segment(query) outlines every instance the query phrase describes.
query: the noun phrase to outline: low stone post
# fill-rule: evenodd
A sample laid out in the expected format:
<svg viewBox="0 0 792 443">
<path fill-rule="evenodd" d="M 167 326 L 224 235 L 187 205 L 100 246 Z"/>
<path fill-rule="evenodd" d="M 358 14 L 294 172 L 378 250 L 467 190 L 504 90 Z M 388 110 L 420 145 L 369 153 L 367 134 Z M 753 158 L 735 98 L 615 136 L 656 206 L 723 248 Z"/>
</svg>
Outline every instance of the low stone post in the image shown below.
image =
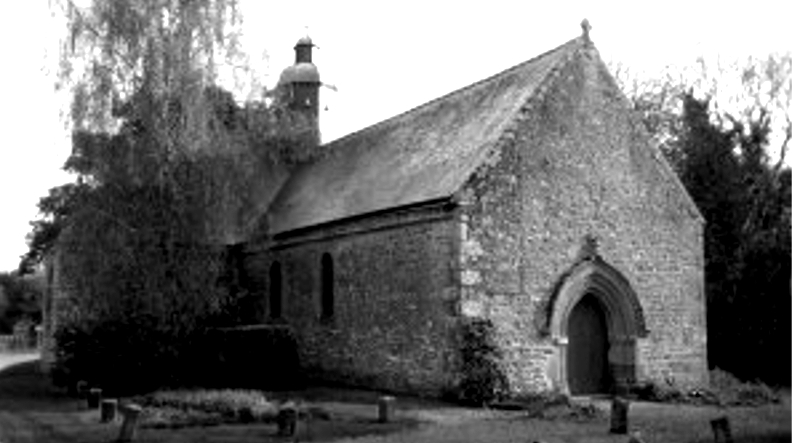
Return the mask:
<svg viewBox="0 0 792 443">
<path fill-rule="evenodd" d="M 629 438 L 628 443 L 644 443 L 644 441 L 640 433 L 641 432 L 635 432 L 631 433 Z"/>
<path fill-rule="evenodd" d="M 35 345 L 37 349 L 42 350 L 44 345 L 44 343 L 43 326 L 39 325 L 36 325 L 34 329 Z"/>
<path fill-rule="evenodd" d="M 101 401 L 101 405 L 100 412 L 101 410 L 100 420 L 102 423 L 106 423 L 114 421 L 117 413 L 118 405 L 118 401 L 114 399 L 105 399 Z"/>
<path fill-rule="evenodd" d="M 611 419 L 610 432 L 616 434 L 627 434 L 628 430 L 628 417 L 629 403 L 627 400 L 617 397 L 612 400 L 611 411 Z"/>
<path fill-rule="evenodd" d="M 92 388 L 88 390 L 87 401 L 87 405 L 88 409 L 98 409 L 102 398 L 102 390 L 99 388 Z"/>
<path fill-rule="evenodd" d="M 135 404 L 128 404 L 121 407 L 120 411 L 123 417 L 123 422 L 117 440 L 120 443 L 130 442 L 134 439 L 140 414 L 141 414 L 143 408 Z"/>
<path fill-rule="evenodd" d="M 75 392 L 80 399 L 84 399 L 87 397 L 88 393 L 88 388 L 89 390 L 88 383 L 84 380 L 79 380 L 76 384 Z"/>
<path fill-rule="evenodd" d="M 722 416 L 715 419 L 711 420 L 711 426 L 713 431 L 715 443 L 733 443 L 734 441 L 731 432 L 729 420 L 727 416 Z"/>
<path fill-rule="evenodd" d="M 378 399 L 378 421 L 381 423 L 386 423 L 391 421 L 393 413 L 393 409 L 395 398 L 391 396 L 383 396 Z"/>
<path fill-rule="evenodd" d="M 290 437 L 295 435 L 296 431 L 298 416 L 298 412 L 295 404 L 291 402 L 287 402 L 280 407 L 276 419 L 278 431 L 278 435 L 283 436 L 288 436 Z"/>
</svg>

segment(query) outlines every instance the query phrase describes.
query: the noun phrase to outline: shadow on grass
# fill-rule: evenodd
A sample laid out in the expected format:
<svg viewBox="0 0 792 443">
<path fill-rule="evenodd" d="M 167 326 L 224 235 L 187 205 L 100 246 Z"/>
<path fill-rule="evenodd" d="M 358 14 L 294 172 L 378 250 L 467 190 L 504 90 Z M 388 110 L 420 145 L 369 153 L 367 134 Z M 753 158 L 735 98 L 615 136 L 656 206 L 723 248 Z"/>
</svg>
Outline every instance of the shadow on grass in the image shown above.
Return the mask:
<svg viewBox="0 0 792 443">
<path fill-rule="evenodd" d="M 114 441 L 119 423 L 100 424 L 94 411 L 86 411 L 80 401 L 53 387 L 48 377 L 39 371 L 38 360 L 9 364 L 0 370 L 0 409 L 4 414 L 0 419 L 0 440 L 11 442 L 33 443 L 41 441 L 63 443 L 86 442 L 107 442 Z M 365 436 L 397 433 L 416 428 L 420 422 L 406 417 L 399 417 L 390 423 L 377 423 L 372 413 L 359 414 L 354 411 L 331 411 L 331 419 L 303 421 L 298 425 L 298 438 L 302 441 L 324 441 Z M 231 441 L 241 443 L 284 442 L 292 439 L 278 436 L 276 426 L 270 423 L 230 424 L 218 424 L 215 426 L 200 426 L 171 429 L 141 428 L 139 432 L 140 441 L 156 442 Z M 313 393 L 322 397 L 324 393 Z"/>
<path fill-rule="evenodd" d="M 357 438 L 365 436 L 380 436 L 408 431 L 408 430 L 415 429 L 419 426 L 419 422 L 409 419 L 397 419 L 392 422 L 386 423 L 380 423 L 375 420 L 358 417 L 349 417 L 345 418 L 338 418 L 331 421 L 312 421 L 309 425 L 303 424 L 298 436 L 301 441 L 326 441 L 335 440 L 343 438 Z"/>
<path fill-rule="evenodd" d="M 41 373 L 38 359 L 11 364 L 0 371 L 0 408 L 6 411 L 16 412 L 23 411 L 52 411 L 62 409 L 74 404 L 75 400 L 67 396 L 65 392 L 54 388 L 46 375 Z"/>
</svg>

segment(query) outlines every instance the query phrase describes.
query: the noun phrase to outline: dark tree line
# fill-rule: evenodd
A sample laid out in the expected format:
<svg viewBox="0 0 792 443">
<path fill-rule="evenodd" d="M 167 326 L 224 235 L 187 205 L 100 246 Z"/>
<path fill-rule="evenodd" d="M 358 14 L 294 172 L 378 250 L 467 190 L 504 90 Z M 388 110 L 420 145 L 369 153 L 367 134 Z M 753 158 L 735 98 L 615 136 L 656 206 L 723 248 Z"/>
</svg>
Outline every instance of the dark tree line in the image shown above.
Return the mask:
<svg viewBox="0 0 792 443">
<path fill-rule="evenodd" d="M 790 362 L 792 346 L 790 331 L 790 207 L 792 196 L 790 181 L 792 170 L 770 162 L 767 152 L 771 135 L 770 120 L 764 112 L 748 123 L 717 121 L 713 116 L 707 99 L 698 99 L 689 93 L 684 95 L 679 136 L 671 149 L 676 152 L 675 165 L 682 181 L 707 221 L 705 231 L 705 263 L 707 294 L 708 348 L 710 365 L 727 370 L 742 378 L 760 378 L 773 384 L 788 384 L 790 380 Z"/>
</svg>

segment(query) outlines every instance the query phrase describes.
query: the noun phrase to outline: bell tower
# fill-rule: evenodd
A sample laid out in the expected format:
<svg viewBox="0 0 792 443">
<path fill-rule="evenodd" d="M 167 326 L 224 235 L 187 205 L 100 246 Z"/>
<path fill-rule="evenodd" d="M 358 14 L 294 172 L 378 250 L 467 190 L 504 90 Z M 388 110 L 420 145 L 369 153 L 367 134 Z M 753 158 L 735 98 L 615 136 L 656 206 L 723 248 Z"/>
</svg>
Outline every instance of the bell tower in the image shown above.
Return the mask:
<svg viewBox="0 0 792 443">
<path fill-rule="evenodd" d="M 309 36 L 305 36 L 298 41 L 294 48 L 295 52 L 295 64 L 288 67 L 282 72 L 278 85 L 284 89 L 285 99 L 290 109 L 303 112 L 315 120 L 318 125 L 319 107 L 319 90 L 321 83 L 318 69 L 312 62 L 312 48 L 315 46 Z"/>
</svg>

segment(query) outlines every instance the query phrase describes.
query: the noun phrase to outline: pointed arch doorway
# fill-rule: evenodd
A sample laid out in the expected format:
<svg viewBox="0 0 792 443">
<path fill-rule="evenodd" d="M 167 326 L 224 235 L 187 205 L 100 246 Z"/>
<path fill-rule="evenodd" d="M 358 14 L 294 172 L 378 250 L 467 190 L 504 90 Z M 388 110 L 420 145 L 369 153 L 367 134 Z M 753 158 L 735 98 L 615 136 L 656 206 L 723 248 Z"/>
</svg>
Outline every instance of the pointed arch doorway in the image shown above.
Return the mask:
<svg viewBox="0 0 792 443">
<path fill-rule="evenodd" d="M 547 329 L 558 346 L 559 370 L 552 376 L 563 391 L 573 395 L 608 393 L 632 383 L 635 377 L 636 339 L 647 335 L 642 309 L 637 296 L 624 276 L 597 255 L 575 265 L 562 279 L 552 297 L 547 318 Z"/>
</svg>

